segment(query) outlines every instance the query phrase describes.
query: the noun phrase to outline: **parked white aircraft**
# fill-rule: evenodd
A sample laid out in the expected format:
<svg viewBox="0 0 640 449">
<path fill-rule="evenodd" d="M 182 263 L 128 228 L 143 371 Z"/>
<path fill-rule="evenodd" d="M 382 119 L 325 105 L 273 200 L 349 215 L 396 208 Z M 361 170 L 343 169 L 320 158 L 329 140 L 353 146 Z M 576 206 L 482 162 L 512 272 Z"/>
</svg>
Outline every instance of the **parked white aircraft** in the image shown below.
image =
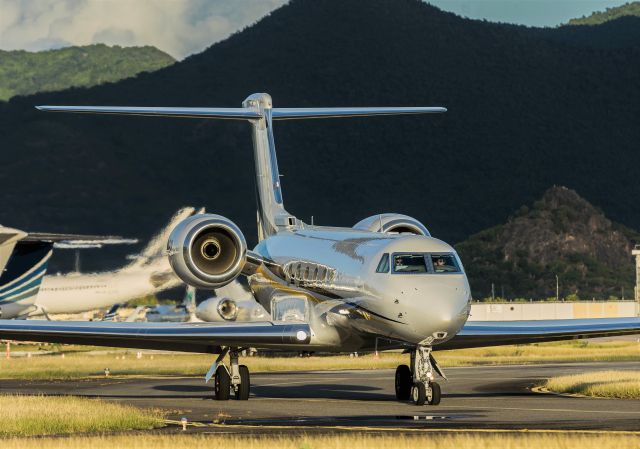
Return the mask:
<svg viewBox="0 0 640 449">
<path fill-rule="evenodd" d="M 425 107 L 305 108 L 273 108 L 269 94 L 253 94 L 244 101 L 241 108 L 180 108 L 100 106 L 51 106 L 39 108 L 52 111 L 247 120 L 252 126 L 258 206 L 258 246 L 249 251 L 242 232 L 232 221 L 219 215 L 201 214 L 187 218 L 172 231 L 168 245 L 171 266 L 185 282 L 198 288 L 213 289 L 229 284 L 239 276 L 246 276 L 255 299 L 271 316 L 260 322 L 231 320 L 215 323 L 18 322 L 0 319 L 0 338 L 10 339 L 186 351 L 219 354 L 205 378 L 215 377 L 215 398 L 228 400 L 232 391 L 241 400 L 249 399 L 250 381 L 248 366 L 238 364 L 241 350 L 248 347 L 300 351 L 348 352 L 378 349 L 405 349 L 409 361 L 396 369 L 395 386 L 397 400 L 412 400 L 416 405 L 440 403 L 441 391 L 434 375 L 444 375 L 431 352 L 435 349 L 467 348 L 639 333 L 640 318 L 467 323 L 472 298 L 465 271 L 453 246 L 431 236 L 426 227 L 416 219 L 400 214 L 376 214 L 348 228 L 308 225 L 284 208 L 273 133 L 274 120 L 436 113 L 446 109 Z M 227 353 L 231 366 L 223 365 Z"/>
<path fill-rule="evenodd" d="M 69 234 L 37 233 L 28 233 L 17 229 L 0 226 L 0 317 L 5 318 L 25 317 L 31 311 L 35 309 L 34 303 L 42 283 L 53 248 L 75 249 L 88 248 L 98 248 L 108 244 L 136 243 L 136 240 L 127 239 L 111 236 L 92 236 Z"/>
<path fill-rule="evenodd" d="M 131 264 L 111 272 L 91 273 L 71 273 L 45 276 L 30 316 L 69 313 L 77 313 L 109 307 L 133 299 L 157 293 L 181 285 L 182 281 L 174 274 L 164 253 L 167 240 L 172 229 L 180 222 L 190 216 L 196 211 L 189 207 L 180 210 L 173 216 L 167 226 L 157 234 Z"/>
</svg>

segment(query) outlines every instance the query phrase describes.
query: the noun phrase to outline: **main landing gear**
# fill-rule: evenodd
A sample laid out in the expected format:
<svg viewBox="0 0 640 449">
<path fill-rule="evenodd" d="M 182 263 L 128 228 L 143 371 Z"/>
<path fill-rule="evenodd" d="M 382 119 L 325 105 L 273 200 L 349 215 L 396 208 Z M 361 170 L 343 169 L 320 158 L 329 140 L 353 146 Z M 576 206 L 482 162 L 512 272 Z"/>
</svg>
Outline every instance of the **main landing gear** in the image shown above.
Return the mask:
<svg viewBox="0 0 640 449">
<path fill-rule="evenodd" d="M 250 376 L 248 367 L 245 365 L 239 365 L 239 351 L 236 349 L 226 349 L 220 355 L 212 367 L 207 375 L 207 382 L 215 372 L 214 383 L 214 395 L 216 400 L 229 400 L 232 392 L 237 400 L 248 400 L 250 391 Z M 223 360 L 227 353 L 229 353 L 230 359 L 230 368 L 224 365 Z"/>
<path fill-rule="evenodd" d="M 427 403 L 430 405 L 439 405 L 441 398 L 441 389 L 439 384 L 434 381 L 434 371 L 446 379 L 432 355 L 430 346 L 420 346 L 411 351 L 411 367 L 404 365 L 399 365 L 396 370 L 395 379 L 395 389 L 397 399 L 403 401 L 410 400 L 417 405 L 423 405 Z"/>
</svg>

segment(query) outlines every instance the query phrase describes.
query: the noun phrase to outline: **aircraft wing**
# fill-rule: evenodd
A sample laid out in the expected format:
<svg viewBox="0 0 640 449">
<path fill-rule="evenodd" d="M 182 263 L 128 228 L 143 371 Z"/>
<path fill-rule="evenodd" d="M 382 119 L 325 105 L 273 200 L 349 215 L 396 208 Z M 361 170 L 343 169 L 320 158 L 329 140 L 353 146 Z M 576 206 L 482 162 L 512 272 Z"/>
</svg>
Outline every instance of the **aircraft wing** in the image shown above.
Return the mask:
<svg viewBox="0 0 640 449">
<path fill-rule="evenodd" d="M 295 350 L 298 345 L 309 344 L 311 333 L 309 326 L 303 323 L 262 322 L 240 323 L 180 323 L 114 322 L 58 321 L 34 320 L 0 320 L 0 339 L 105 346 L 144 349 L 152 349 L 204 353 L 219 353 L 223 346 Z"/>
<path fill-rule="evenodd" d="M 437 346 L 437 349 L 454 349 L 504 345 L 534 343 L 584 338 L 602 337 L 640 334 L 640 318 L 636 317 L 628 318 L 584 319 L 550 320 L 513 321 L 489 321 L 467 322 L 461 331 L 449 341 Z"/>
<path fill-rule="evenodd" d="M 139 241 L 136 239 L 130 239 L 119 236 L 110 236 L 88 235 L 29 232 L 22 240 L 28 242 L 46 242 L 53 243 L 55 248 L 73 249 L 101 247 L 104 245 L 129 244 L 134 244 Z"/>
</svg>

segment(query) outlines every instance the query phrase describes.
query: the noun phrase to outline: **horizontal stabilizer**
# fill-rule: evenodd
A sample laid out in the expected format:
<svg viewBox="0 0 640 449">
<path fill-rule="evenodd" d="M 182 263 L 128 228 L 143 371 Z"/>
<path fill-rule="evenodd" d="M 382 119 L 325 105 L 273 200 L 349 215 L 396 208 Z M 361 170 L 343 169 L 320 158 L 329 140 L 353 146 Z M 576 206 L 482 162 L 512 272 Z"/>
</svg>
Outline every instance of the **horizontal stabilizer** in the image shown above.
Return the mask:
<svg viewBox="0 0 640 449">
<path fill-rule="evenodd" d="M 411 115 L 437 113 L 444 113 L 448 109 L 441 107 L 339 107 L 335 108 L 276 108 L 272 109 L 272 116 L 274 120 L 308 119 L 313 118 L 328 118 L 351 117 L 379 116 L 394 115 Z"/>
<path fill-rule="evenodd" d="M 228 119 L 258 119 L 262 118 L 262 114 L 252 109 L 244 108 L 202 108 L 180 107 L 136 107 L 114 106 L 36 106 L 37 109 L 43 111 L 97 114 L 130 115 L 147 116 L 172 117 L 193 118 Z"/>
<path fill-rule="evenodd" d="M 264 114 L 260 110 L 249 108 L 202 108 L 180 107 L 136 107 L 114 106 L 36 106 L 40 111 L 100 114 L 149 116 L 187 118 L 257 120 L 263 118 Z M 394 115 L 408 115 L 438 113 L 447 112 L 446 108 L 440 107 L 338 107 L 334 108 L 270 108 L 272 120 L 285 120 L 319 118 L 358 117 Z"/>
</svg>

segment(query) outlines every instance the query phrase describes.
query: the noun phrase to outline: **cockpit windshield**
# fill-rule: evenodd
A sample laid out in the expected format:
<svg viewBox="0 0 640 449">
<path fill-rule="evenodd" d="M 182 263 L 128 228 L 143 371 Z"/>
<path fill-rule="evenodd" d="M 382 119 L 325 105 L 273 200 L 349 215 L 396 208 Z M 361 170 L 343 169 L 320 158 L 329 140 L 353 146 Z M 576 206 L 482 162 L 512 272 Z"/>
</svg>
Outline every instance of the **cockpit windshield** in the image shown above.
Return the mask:
<svg viewBox="0 0 640 449">
<path fill-rule="evenodd" d="M 430 255 L 433 267 L 435 273 L 442 273 L 461 272 L 457 262 L 455 258 L 452 254 L 432 254 Z"/>
<path fill-rule="evenodd" d="M 397 253 L 392 255 L 392 259 L 393 273 L 426 273 L 430 274 L 453 273 L 462 273 L 460 265 L 454 253 Z M 388 272 L 388 255 L 384 254 L 380 262 L 376 271 L 380 273 Z"/>
<path fill-rule="evenodd" d="M 424 254 L 402 254 L 394 256 L 394 272 L 399 273 L 426 273 L 428 270 L 425 262 L 425 258 Z"/>
</svg>

